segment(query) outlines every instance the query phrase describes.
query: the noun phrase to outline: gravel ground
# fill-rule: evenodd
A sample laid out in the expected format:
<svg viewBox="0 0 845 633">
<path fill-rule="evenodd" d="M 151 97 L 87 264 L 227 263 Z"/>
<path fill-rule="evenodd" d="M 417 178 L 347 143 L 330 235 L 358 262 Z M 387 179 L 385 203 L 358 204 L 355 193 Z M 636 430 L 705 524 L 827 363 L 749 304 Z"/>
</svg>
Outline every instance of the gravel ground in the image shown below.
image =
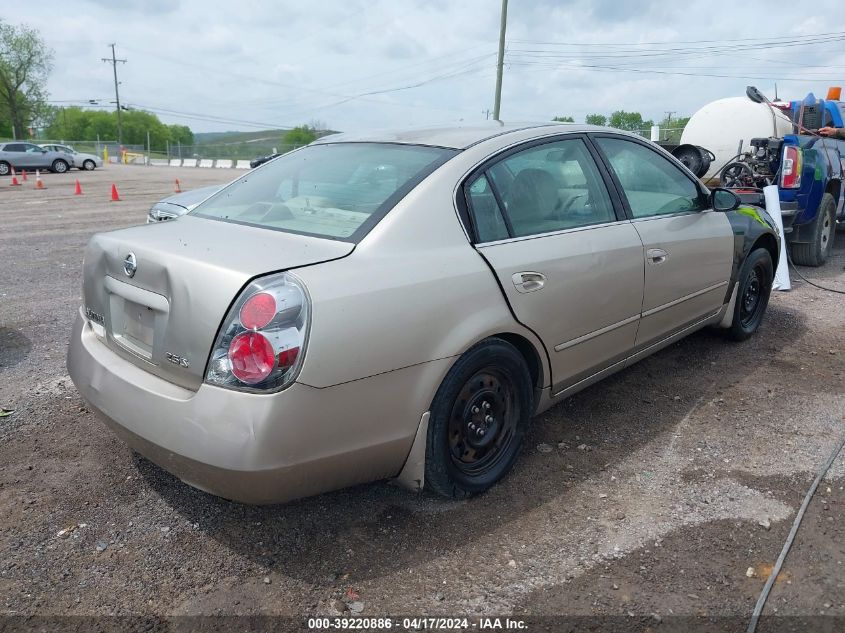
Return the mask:
<svg viewBox="0 0 845 633">
<path fill-rule="evenodd" d="M 845 299 L 796 281 L 792 292 L 775 294 L 760 333 L 745 344 L 728 344 L 712 331 L 700 332 L 581 393 L 535 419 L 524 454 L 509 478 L 489 493 L 469 501 L 451 502 L 377 483 L 280 506 L 251 507 L 224 501 L 190 488 L 124 447 L 85 407 L 66 374 L 65 353 L 73 317 L 80 301 L 82 247 L 93 232 L 142 223 L 150 204 L 171 192 L 175 177 L 187 188 L 231 180 L 235 171 L 114 166 L 95 172 L 45 176 L 46 191 L 9 187 L 6 178 L 0 184 L 0 406 L 15 412 L 0 419 L 0 614 L 53 616 L 338 615 L 430 614 L 529 618 L 533 629 L 561 630 L 562 621 L 540 617 L 570 615 L 569 630 L 687 630 L 703 622 L 722 630 L 742 630 L 810 482 L 844 431 Z M 763 620 L 760 631 L 774 631 L 791 617 L 816 617 L 812 630 L 845 629 L 845 457 L 841 455 L 820 487 L 765 610 L 785 617 Z M 822 270 L 802 269 L 804 275 L 845 290 L 845 234 L 840 233 L 834 257 Z M 72 196 L 74 178 L 80 179 L 85 196 Z M 124 201 L 108 202 L 113 181 Z"/>
</svg>

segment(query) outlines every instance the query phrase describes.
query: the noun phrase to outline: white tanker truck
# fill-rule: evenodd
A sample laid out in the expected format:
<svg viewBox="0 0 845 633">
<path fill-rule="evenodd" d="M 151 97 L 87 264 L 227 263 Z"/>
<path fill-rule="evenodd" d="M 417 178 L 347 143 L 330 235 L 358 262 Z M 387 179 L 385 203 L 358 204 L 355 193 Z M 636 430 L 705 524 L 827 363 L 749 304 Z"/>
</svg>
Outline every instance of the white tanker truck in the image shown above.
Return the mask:
<svg viewBox="0 0 845 633">
<path fill-rule="evenodd" d="M 744 96 L 726 98 L 708 103 L 692 115 L 681 136 L 681 145 L 703 146 L 713 155 L 709 166 L 704 174 L 697 174 L 704 182 L 718 177 L 719 170 L 743 152 L 751 149 L 750 140 L 756 138 L 781 137 L 792 132 L 793 128 L 791 119 L 783 113 L 762 103 L 757 103 Z"/>
</svg>

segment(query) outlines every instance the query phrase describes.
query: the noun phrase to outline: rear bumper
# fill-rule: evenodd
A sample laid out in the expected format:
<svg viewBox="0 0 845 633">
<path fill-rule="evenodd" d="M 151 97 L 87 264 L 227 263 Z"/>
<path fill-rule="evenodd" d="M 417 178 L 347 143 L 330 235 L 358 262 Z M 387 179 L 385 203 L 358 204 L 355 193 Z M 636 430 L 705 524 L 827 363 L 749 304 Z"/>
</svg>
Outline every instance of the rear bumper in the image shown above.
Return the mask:
<svg viewBox="0 0 845 633">
<path fill-rule="evenodd" d="M 431 380 L 449 367 L 441 360 L 323 389 L 296 383 L 276 394 L 262 395 L 238 392 L 203 384 L 195 393 L 154 376 L 114 353 L 98 338 L 80 310 L 74 326 L 67 361 L 69 374 L 83 398 L 126 444 L 192 486 L 226 498 L 249 503 L 274 503 L 397 475 L 407 458 L 421 415 L 427 409 L 432 397 L 421 384 Z"/>
<path fill-rule="evenodd" d="M 798 214 L 799 210 L 797 202 L 787 202 L 781 201 L 780 203 L 782 219 L 785 233 L 790 233 L 792 230 L 792 226 L 795 219 Z"/>
</svg>

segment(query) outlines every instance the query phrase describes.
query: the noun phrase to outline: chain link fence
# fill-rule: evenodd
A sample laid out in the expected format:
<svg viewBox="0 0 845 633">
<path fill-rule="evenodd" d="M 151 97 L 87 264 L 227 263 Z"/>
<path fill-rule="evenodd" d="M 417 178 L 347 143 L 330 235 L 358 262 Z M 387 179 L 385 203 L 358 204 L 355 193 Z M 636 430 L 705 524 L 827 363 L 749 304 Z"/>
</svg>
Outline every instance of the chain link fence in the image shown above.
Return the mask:
<svg viewBox="0 0 845 633">
<path fill-rule="evenodd" d="M 657 140 L 661 142 L 671 143 L 680 144 L 680 139 L 684 128 L 658 128 Z M 652 139 L 652 128 L 645 129 L 633 130 L 632 132 L 650 140 Z"/>
<path fill-rule="evenodd" d="M 234 143 L 185 145 L 180 143 L 166 143 L 164 147 L 155 147 L 149 148 L 143 144 L 118 143 L 114 140 L 33 139 L 26 141 L 40 145 L 60 145 L 72 148 L 76 152 L 96 155 L 113 163 L 123 162 L 127 164 L 156 164 L 174 159 L 186 159 L 197 164 L 201 161 L 231 160 L 234 164 L 238 161 L 250 160 L 267 155 L 285 153 L 303 146 L 302 145 L 268 141 L 255 142 L 249 141 Z M 0 143 L 11 139 L 0 139 Z"/>
<path fill-rule="evenodd" d="M 169 144 L 165 147 L 163 152 L 153 149 L 152 155 L 156 158 L 202 159 L 216 159 L 249 160 L 262 156 L 280 153 L 286 153 L 302 146 L 302 145 L 268 141 L 254 142 L 247 141 L 246 142 L 219 144 L 195 144 L 191 145 L 175 144 Z"/>
</svg>

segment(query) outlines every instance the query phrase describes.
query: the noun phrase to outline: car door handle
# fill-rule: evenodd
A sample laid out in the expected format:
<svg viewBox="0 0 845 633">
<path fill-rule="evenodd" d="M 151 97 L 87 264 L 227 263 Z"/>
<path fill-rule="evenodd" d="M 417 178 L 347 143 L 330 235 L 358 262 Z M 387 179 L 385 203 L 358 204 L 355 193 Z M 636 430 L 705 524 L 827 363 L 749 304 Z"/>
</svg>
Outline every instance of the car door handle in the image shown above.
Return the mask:
<svg viewBox="0 0 845 633">
<path fill-rule="evenodd" d="M 657 265 L 665 262 L 668 258 L 668 252 L 662 249 L 657 248 L 647 249 L 647 259 L 649 263 Z"/>
<path fill-rule="evenodd" d="M 537 272 L 520 272 L 512 275 L 512 281 L 517 291 L 521 293 L 526 293 L 535 291 L 540 289 L 544 286 L 546 279 L 545 275 Z"/>
</svg>

